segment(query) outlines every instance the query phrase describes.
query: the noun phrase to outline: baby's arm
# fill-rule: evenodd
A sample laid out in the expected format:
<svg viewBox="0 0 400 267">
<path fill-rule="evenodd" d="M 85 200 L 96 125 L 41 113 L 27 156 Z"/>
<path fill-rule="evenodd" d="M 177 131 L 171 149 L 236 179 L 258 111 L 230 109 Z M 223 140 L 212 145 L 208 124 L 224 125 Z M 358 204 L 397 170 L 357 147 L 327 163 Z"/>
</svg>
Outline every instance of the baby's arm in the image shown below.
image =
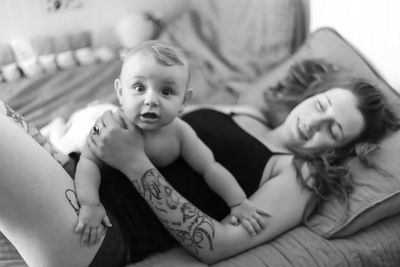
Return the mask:
<svg viewBox="0 0 400 267">
<path fill-rule="evenodd" d="M 100 161 L 97 159 L 86 145 L 78 163 L 77 166 L 75 178 L 75 185 L 78 199 L 80 206 L 78 222 L 75 231 L 78 232 L 82 232 L 82 236 L 81 243 L 84 245 L 92 245 L 98 242 L 102 237 L 105 231 L 102 221 L 106 226 L 111 227 L 111 225 L 104 208 L 100 202 L 99 195 L 99 190 L 101 178 L 99 167 Z"/>
<path fill-rule="evenodd" d="M 224 199 L 228 206 L 231 207 L 232 219 L 232 223 L 236 224 L 239 220 L 249 233 L 255 234 L 261 230 L 264 226 L 264 221 L 262 216 L 269 216 L 268 212 L 262 209 L 257 208 L 252 202 L 247 199 L 245 193 L 231 173 L 219 163 L 215 161 L 213 153 L 197 136 L 193 129 L 183 121 L 179 121 L 181 132 L 181 152 L 182 156 L 195 171 L 202 175 L 207 183 L 220 197 Z"/>
</svg>

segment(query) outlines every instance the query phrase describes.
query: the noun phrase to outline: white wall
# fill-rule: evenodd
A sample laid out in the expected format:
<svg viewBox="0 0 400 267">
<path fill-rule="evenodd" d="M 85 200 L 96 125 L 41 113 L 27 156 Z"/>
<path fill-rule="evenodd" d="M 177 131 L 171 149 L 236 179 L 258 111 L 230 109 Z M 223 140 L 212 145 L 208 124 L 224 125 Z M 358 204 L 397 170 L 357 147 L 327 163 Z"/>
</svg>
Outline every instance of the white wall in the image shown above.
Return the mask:
<svg viewBox="0 0 400 267">
<path fill-rule="evenodd" d="M 73 32 L 79 30 L 90 30 L 94 35 L 94 42 L 102 44 L 112 44 L 116 41 L 108 37 L 113 35 L 112 28 L 116 21 L 129 13 L 138 12 L 145 10 L 150 9 L 165 13 L 173 13 L 188 1 L 186 0 L 82 0 L 83 4 L 83 8 L 53 13 L 46 13 L 44 5 L 45 0 L 0 0 L 0 42 L 8 42 L 10 39 L 18 37 L 29 37 L 41 35 L 54 35 L 60 33 Z"/>
<path fill-rule="evenodd" d="M 342 35 L 360 50 L 371 62 L 393 87 L 400 91 L 400 0 L 310 0 L 311 14 L 311 31 L 323 26 L 329 26 L 333 27 Z"/>
</svg>

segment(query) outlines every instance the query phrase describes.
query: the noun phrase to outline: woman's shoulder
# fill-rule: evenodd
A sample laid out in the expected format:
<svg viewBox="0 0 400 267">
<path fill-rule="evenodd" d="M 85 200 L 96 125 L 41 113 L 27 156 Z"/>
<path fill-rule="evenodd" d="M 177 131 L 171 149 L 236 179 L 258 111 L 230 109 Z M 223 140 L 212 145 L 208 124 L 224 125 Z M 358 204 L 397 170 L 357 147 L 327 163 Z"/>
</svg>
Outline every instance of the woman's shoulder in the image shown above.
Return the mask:
<svg viewBox="0 0 400 267">
<path fill-rule="evenodd" d="M 268 165 L 270 165 L 272 171 L 274 171 L 270 174 L 276 175 L 285 171 L 291 170 L 295 170 L 295 165 L 294 167 L 293 160 L 294 156 L 289 154 L 285 154 L 281 155 L 276 155 L 272 157 L 268 163 Z"/>
<path fill-rule="evenodd" d="M 284 154 L 282 155 L 276 155 L 271 158 L 267 164 L 264 174 L 263 180 L 265 179 L 264 177 L 268 177 L 268 179 L 277 177 L 284 176 L 288 178 L 307 177 L 311 177 L 311 170 L 309 164 L 305 163 L 297 167 L 294 162 L 294 155 L 288 154 Z"/>
</svg>

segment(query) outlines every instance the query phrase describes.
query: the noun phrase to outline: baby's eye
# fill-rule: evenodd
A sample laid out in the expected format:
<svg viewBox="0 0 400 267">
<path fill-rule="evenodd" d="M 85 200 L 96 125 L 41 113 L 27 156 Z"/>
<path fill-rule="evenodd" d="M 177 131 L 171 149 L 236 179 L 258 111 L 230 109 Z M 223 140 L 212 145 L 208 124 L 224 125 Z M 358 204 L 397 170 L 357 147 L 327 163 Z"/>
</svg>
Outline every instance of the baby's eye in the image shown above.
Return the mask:
<svg viewBox="0 0 400 267">
<path fill-rule="evenodd" d="M 138 83 L 140 84 L 135 84 L 133 87 L 133 89 L 140 93 L 144 92 L 145 90 L 145 86 L 144 88 L 143 84 Z"/>
<path fill-rule="evenodd" d="M 164 96 L 168 96 L 172 94 L 173 94 L 173 90 L 170 88 L 164 88 L 161 90 L 161 94 Z"/>
</svg>

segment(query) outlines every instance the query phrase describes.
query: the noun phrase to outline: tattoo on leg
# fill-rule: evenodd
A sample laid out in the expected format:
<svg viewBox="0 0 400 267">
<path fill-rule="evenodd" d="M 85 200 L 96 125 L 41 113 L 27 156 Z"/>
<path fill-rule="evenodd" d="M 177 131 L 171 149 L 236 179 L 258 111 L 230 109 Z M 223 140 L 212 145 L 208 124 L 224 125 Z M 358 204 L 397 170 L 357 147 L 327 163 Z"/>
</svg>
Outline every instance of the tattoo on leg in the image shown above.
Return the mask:
<svg viewBox="0 0 400 267">
<path fill-rule="evenodd" d="M 76 213 L 78 216 L 79 214 L 79 204 L 77 198 L 76 193 L 75 191 L 71 189 L 67 189 L 65 192 L 65 195 L 68 201 Z"/>
<path fill-rule="evenodd" d="M 204 244 L 211 250 L 213 250 L 213 238 L 215 234 L 215 227 L 212 219 L 208 216 L 199 210 L 192 204 L 182 197 L 161 175 L 156 169 L 149 169 L 142 177 L 140 182 L 133 181 L 134 186 L 142 196 L 149 202 L 164 225 L 176 238 L 183 246 L 197 254 L 199 249 L 204 248 Z M 180 220 L 176 221 L 177 216 Z"/>
<path fill-rule="evenodd" d="M 38 143 L 48 151 L 52 156 L 54 158 L 61 163 L 65 163 L 67 161 L 66 158 L 67 156 L 63 155 L 55 149 L 53 148 L 52 144 L 49 143 L 46 137 L 43 136 L 40 131 L 36 128 L 31 126 L 22 116 L 17 113 L 7 105 L 3 103 L 3 107 L 5 110 L 5 115 L 11 119 L 15 123 L 27 133 Z"/>
</svg>

